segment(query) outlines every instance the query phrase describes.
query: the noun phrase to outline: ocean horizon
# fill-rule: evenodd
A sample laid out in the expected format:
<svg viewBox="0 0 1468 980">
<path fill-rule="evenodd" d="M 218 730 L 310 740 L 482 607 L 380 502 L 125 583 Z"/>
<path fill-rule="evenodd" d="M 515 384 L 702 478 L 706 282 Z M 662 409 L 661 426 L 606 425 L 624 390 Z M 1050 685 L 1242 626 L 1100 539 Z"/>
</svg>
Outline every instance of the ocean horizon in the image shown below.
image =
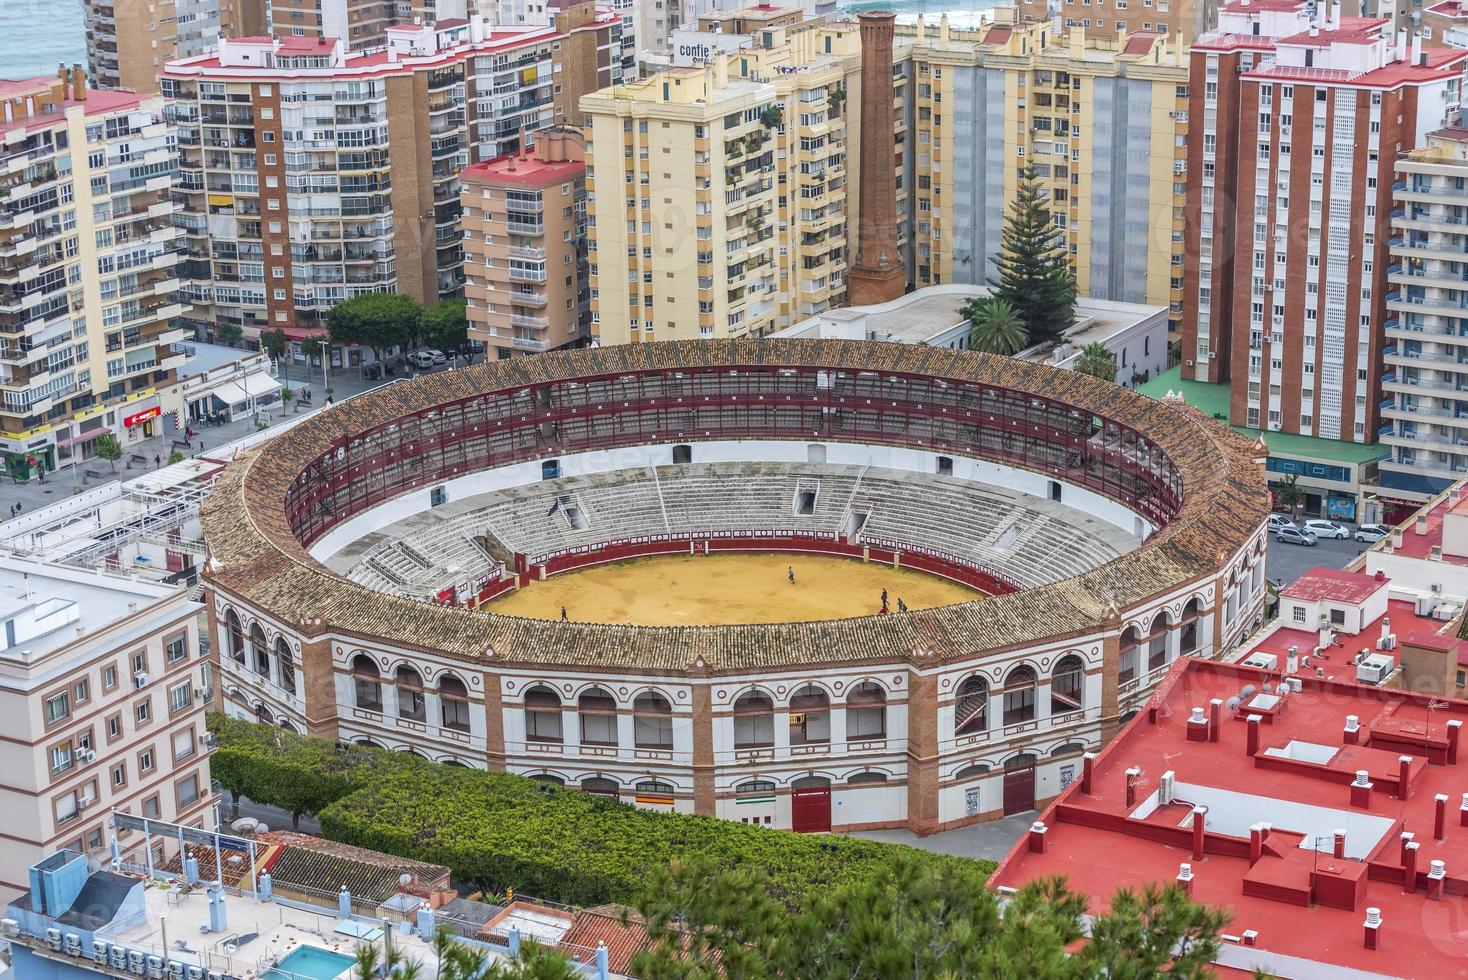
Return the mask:
<svg viewBox="0 0 1468 980">
<path fill-rule="evenodd" d="M 0 78 L 16 79 L 55 74 L 59 62 L 86 64 L 86 44 L 83 21 L 83 0 L 0 0 Z"/>
</svg>

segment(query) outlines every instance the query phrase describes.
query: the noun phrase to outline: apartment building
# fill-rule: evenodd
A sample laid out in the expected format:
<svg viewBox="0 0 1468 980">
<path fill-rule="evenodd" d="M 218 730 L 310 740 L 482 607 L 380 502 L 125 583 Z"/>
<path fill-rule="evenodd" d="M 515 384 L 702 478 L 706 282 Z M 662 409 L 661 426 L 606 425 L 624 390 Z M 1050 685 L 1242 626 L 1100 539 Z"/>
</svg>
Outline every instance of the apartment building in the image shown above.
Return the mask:
<svg viewBox="0 0 1468 980">
<path fill-rule="evenodd" d="M 170 196 L 178 176 L 174 133 L 165 121 L 162 99 L 129 93 L 89 90 L 80 67 L 49 77 L 0 82 L 0 340 L 0 458 L 5 476 L 23 481 L 91 456 L 94 439 L 112 431 L 124 445 L 170 427 L 176 420 L 165 413 L 159 398 L 176 386 L 176 370 L 185 362 L 178 271 L 181 234 L 172 224 L 177 208 Z"/>
<path fill-rule="evenodd" d="M 1078 29 L 1057 37 L 1042 24 L 1016 24 L 1011 10 L 999 9 L 995 23 L 977 31 L 928 30 L 921 21 L 903 34 L 913 78 L 908 219 L 913 230 L 914 284 L 983 283 L 997 278 L 993 257 L 1000 252 L 1005 218 L 1026 167 L 1033 167 L 1051 205 L 1054 223 L 1068 246 L 1080 296 L 1167 307 L 1174 332 L 1181 314 L 1186 155 L 1189 127 L 1188 70 L 1184 48 L 1165 37 L 1144 33 L 1121 37 L 1088 37 Z"/>
<path fill-rule="evenodd" d="M 610 85 L 618 25 L 610 16 L 581 21 L 567 36 L 550 27 L 497 27 L 479 18 L 388 28 L 385 49 L 350 53 L 343 42 L 301 37 L 224 39 L 210 55 L 170 62 L 161 81 L 180 132 L 182 226 L 188 236 L 187 289 L 198 310 L 193 322 L 205 337 L 219 324 L 235 324 L 250 341 L 263 329 L 281 327 L 297 341 L 320 332 L 331 306 L 366 291 L 396 291 L 426 302 L 458 294 L 464 283 L 459 172 L 467 166 L 519 150 L 527 134 L 551 125 L 587 84 Z M 553 67 L 569 37 L 591 49 L 606 68 L 556 77 Z"/>
<path fill-rule="evenodd" d="M 585 144 L 579 129 L 554 127 L 536 133 L 534 145 L 514 154 L 471 166 L 461 173 L 466 284 L 470 338 L 484 344 L 489 357 L 508 357 L 515 352 L 534 353 L 580 343 L 589 337 L 590 312 L 586 231 Z"/>
<path fill-rule="evenodd" d="M 1185 43 L 1197 38 L 1216 23 L 1219 0 L 1018 0 L 1017 8 L 1024 21 L 1047 22 L 1067 33 L 1078 29 L 1091 38 L 1115 38 L 1118 34 L 1129 35 L 1139 32 L 1154 32 Z"/>
<path fill-rule="evenodd" d="M 157 73 L 172 58 L 199 54 L 209 49 L 220 35 L 237 36 L 262 33 L 267 23 L 266 0 L 151 0 L 147 2 L 119 2 L 115 0 L 85 0 L 84 17 L 90 73 L 97 86 L 115 89 L 124 88 L 147 94 L 157 94 Z"/>
<path fill-rule="evenodd" d="M 859 137 L 859 107 L 847 104 L 860 89 L 861 38 L 854 24 L 846 22 L 805 28 L 772 27 L 735 54 L 719 54 L 702 66 L 682 67 L 583 97 L 580 108 L 590 119 L 586 154 L 591 267 L 592 333 L 602 344 L 767 334 L 839 304 L 844 296 L 849 244 L 858 222 L 847 188 L 860 174 L 849 173 L 848 144 Z"/>
<path fill-rule="evenodd" d="M 1468 239 L 1461 226 L 1468 209 L 1468 130 L 1452 127 L 1429 134 L 1425 144 L 1396 161 L 1389 251 L 1385 362 L 1380 440 L 1391 452 L 1379 465 L 1379 493 L 1383 498 L 1419 504 L 1444 491 L 1468 473 L 1468 271 Z"/>
<path fill-rule="evenodd" d="M 1456 112 L 1467 51 L 1429 47 L 1386 32 L 1383 18 L 1352 18 L 1292 0 L 1234 0 L 1221 11 L 1218 31 L 1208 33 L 1192 48 L 1191 115 L 1200 130 L 1190 142 L 1182 354 L 1184 379 L 1231 382 L 1230 420 L 1238 425 L 1367 444 L 1377 439 L 1383 381 L 1394 385 L 1414 374 L 1397 349 L 1383 351 L 1389 283 L 1393 172 L 1396 162 Z"/>
<path fill-rule="evenodd" d="M 1468 4 L 1460 0 L 1440 0 L 1424 9 L 1422 13 L 1421 31 L 1425 40 L 1435 41 L 1440 44 L 1455 47 L 1468 47 Z"/>
<path fill-rule="evenodd" d="M 130 578 L 0 556 L 0 810 L 7 815 L 0 837 L 0 896 L 12 897 L 27 888 L 23 869 L 63 846 L 101 860 L 108 856 L 109 811 L 213 827 L 204 711 L 212 692 L 210 667 L 200 656 L 200 607 L 180 588 L 143 583 Z M 136 855 L 142 835 L 119 841 L 123 852 Z"/>
</svg>

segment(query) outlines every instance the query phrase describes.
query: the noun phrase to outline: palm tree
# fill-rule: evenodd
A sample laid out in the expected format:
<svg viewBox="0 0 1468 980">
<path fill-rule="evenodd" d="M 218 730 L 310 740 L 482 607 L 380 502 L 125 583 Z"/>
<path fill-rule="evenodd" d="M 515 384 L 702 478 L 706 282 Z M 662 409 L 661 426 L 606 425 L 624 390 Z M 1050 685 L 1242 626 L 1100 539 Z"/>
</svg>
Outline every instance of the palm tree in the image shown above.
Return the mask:
<svg viewBox="0 0 1468 980">
<path fill-rule="evenodd" d="M 996 354 L 1011 355 L 1023 349 L 1028 345 L 1029 337 L 1028 331 L 1014 306 L 1004 300 L 993 297 L 974 299 L 965 304 L 960 313 L 970 321 L 970 346 L 975 350 Z"/>
<path fill-rule="evenodd" d="M 1101 342 L 1092 342 L 1081 349 L 1074 368 L 1076 372 L 1109 381 L 1115 381 L 1117 370 L 1115 357 Z"/>
<path fill-rule="evenodd" d="M 379 980 L 380 952 L 374 943 L 360 943 L 355 950 L 355 962 L 353 973 L 355 980 Z"/>
</svg>

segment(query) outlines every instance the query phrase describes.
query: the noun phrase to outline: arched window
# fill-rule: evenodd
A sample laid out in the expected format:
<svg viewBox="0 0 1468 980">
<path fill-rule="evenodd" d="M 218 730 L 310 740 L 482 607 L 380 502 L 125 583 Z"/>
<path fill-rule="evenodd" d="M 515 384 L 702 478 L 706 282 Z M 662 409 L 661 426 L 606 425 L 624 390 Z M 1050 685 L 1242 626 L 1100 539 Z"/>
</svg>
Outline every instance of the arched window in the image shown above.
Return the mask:
<svg viewBox="0 0 1468 980">
<path fill-rule="evenodd" d="M 856 786 L 886 784 L 888 781 L 888 777 L 885 773 L 870 771 L 853 774 L 847 778 L 847 786 Z"/>
<path fill-rule="evenodd" d="M 355 692 L 355 703 L 357 707 L 374 711 L 382 711 L 380 676 L 378 668 L 371 658 L 362 653 L 353 658 L 351 666 Z"/>
<path fill-rule="evenodd" d="M 580 722 L 582 744 L 612 746 L 618 743 L 616 703 L 612 695 L 600 688 L 593 687 L 582 693 L 578 700 L 578 711 Z"/>
<path fill-rule="evenodd" d="M 245 647 L 242 626 L 239 616 L 231 609 L 227 614 L 226 623 L 227 641 L 231 658 L 241 665 L 245 665 Z"/>
<path fill-rule="evenodd" d="M 1085 665 L 1083 660 L 1075 654 L 1070 654 L 1061 658 L 1056 664 L 1052 673 L 1050 686 L 1051 702 L 1050 712 L 1053 717 L 1081 710 L 1084 706 Z"/>
<path fill-rule="evenodd" d="M 527 690 L 524 695 L 526 736 L 529 741 L 548 743 L 561 743 L 563 739 L 561 702 L 559 696 L 550 688 L 543 686 L 536 686 Z"/>
<path fill-rule="evenodd" d="M 1136 680 L 1138 675 L 1140 638 L 1134 626 L 1128 626 L 1121 635 L 1120 644 L 1118 683 L 1125 684 Z"/>
<path fill-rule="evenodd" d="M 792 781 L 791 785 L 793 789 L 822 789 L 829 788 L 830 784 L 830 780 L 825 777 L 814 775 L 807 775 L 796 778 Z"/>
<path fill-rule="evenodd" d="M 365 747 L 371 747 L 376 748 L 381 747 L 373 739 L 366 737 L 360 737 L 355 740 L 355 744 Z"/>
<path fill-rule="evenodd" d="M 963 681 L 958 688 L 955 706 L 955 737 L 975 734 L 986 731 L 988 727 L 988 718 L 989 686 L 986 678 L 975 676 Z"/>
<path fill-rule="evenodd" d="M 758 691 L 750 691 L 743 694 L 733 703 L 735 749 L 742 749 L 774 746 L 773 703 L 767 695 Z"/>
<path fill-rule="evenodd" d="M 671 795 L 675 793 L 676 789 L 674 785 L 662 780 L 651 779 L 637 782 L 634 789 L 639 793 L 666 795 Z"/>
<path fill-rule="evenodd" d="M 1032 721 L 1036 712 L 1036 698 L 1037 674 L 1033 667 L 1024 664 L 1014 667 L 1006 678 L 1003 693 L 1003 722 L 1004 726 Z"/>
<path fill-rule="evenodd" d="M 1167 662 L 1168 630 L 1167 616 L 1165 612 L 1159 612 L 1154 618 L 1150 626 L 1147 644 L 1148 651 L 1147 668 L 1149 673 L 1165 666 Z"/>
<path fill-rule="evenodd" d="M 535 774 L 530 774 L 528 778 L 543 783 L 553 786 L 565 786 L 565 781 L 561 777 L 548 773 L 537 773 Z"/>
<path fill-rule="evenodd" d="M 446 674 L 440 677 L 439 692 L 442 727 L 457 731 L 470 732 L 470 708 L 467 689 L 462 680 L 450 674 Z"/>
<path fill-rule="evenodd" d="M 426 722 L 426 708 L 423 682 L 420 674 L 412 666 L 401 665 L 396 669 L 395 678 L 399 717 L 419 722 Z"/>
<path fill-rule="evenodd" d="M 885 738 L 886 700 L 884 688 L 874 682 L 866 681 L 852 687 L 847 698 L 846 728 L 848 741 Z"/>
<path fill-rule="evenodd" d="M 828 695 L 822 688 L 807 684 L 796 690 L 791 698 L 789 713 L 789 732 L 791 745 L 822 744 L 830 742 L 830 703 Z"/>
<path fill-rule="evenodd" d="M 579 788 L 585 792 L 614 799 L 619 797 L 620 785 L 615 781 L 605 777 L 594 776 L 585 778 L 581 782 Z"/>
<path fill-rule="evenodd" d="M 1053 758 L 1066 756 L 1083 754 L 1086 750 L 1085 745 L 1079 742 L 1069 742 L 1058 746 L 1051 750 L 1050 755 Z"/>
<path fill-rule="evenodd" d="M 292 733 L 296 733 L 297 731 L 296 727 L 289 721 L 285 719 L 278 719 L 278 726 L 283 730 Z"/>
<path fill-rule="evenodd" d="M 292 694 L 296 693 L 295 673 L 292 655 L 289 644 L 284 637 L 278 637 L 275 643 L 275 651 L 279 672 L 279 683 L 282 688 Z"/>
<path fill-rule="evenodd" d="M 634 747 L 653 749 L 669 749 L 673 748 L 672 708 L 667 698 L 656 692 L 644 692 L 635 698 L 633 704 Z"/>
<path fill-rule="evenodd" d="M 954 776 L 954 780 L 963 780 L 979 778 L 989 774 L 991 770 L 987 764 L 972 764 L 958 771 Z"/>
<path fill-rule="evenodd" d="M 250 644 L 254 670 L 259 674 L 268 678 L 270 673 L 269 645 L 262 627 L 257 623 L 250 630 Z"/>
<path fill-rule="evenodd" d="M 1184 607 L 1181 619 L 1182 625 L 1180 640 L 1180 654 L 1189 655 L 1197 651 L 1198 645 L 1199 622 L 1202 615 L 1201 605 L 1195 596 Z"/>
</svg>

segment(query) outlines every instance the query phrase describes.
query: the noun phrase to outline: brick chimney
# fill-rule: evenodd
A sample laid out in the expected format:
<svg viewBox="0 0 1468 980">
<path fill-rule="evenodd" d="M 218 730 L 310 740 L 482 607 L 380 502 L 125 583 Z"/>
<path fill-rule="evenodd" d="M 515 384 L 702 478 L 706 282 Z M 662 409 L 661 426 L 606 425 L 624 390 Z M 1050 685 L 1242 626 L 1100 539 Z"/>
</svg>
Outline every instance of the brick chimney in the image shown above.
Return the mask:
<svg viewBox="0 0 1468 980">
<path fill-rule="evenodd" d="M 894 14 L 885 10 L 859 14 L 862 57 L 861 81 L 860 222 L 856 260 L 848 278 L 848 302 L 853 305 L 879 304 L 901 297 L 906 287 L 906 271 L 897 249 L 895 146 L 893 111 L 893 40 Z"/>
<path fill-rule="evenodd" d="M 87 96 L 87 82 L 85 73 L 80 63 L 74 63 L 71 72 L 71 98 L 77 101 L 84 101 Z"/>
</svg>

